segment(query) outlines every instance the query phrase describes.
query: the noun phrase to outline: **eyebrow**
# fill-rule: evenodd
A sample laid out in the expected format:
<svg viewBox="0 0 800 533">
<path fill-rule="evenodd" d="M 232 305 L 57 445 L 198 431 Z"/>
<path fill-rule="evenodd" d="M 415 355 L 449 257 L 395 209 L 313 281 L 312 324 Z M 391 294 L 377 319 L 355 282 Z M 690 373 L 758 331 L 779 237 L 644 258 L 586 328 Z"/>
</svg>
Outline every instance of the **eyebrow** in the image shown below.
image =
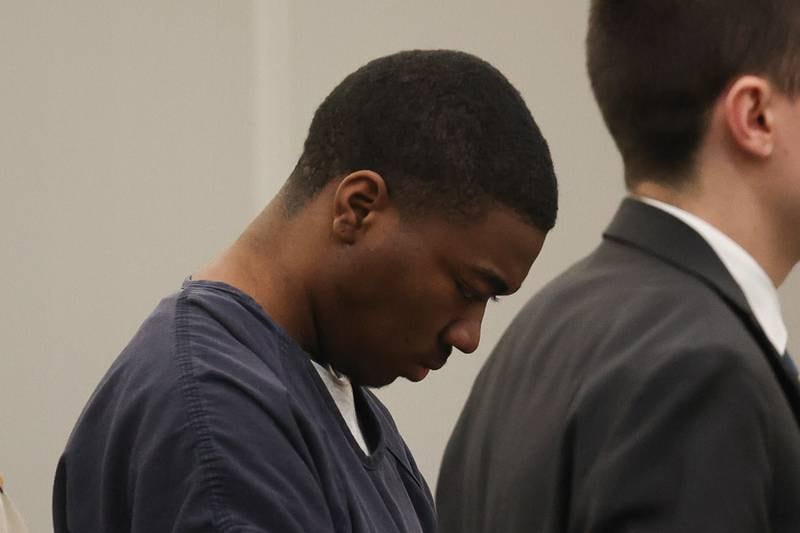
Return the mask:
<svg viewBox="0 0 800 533">
<path fill-rule="evenodd" d="M 475 267 L 473 270 L 488 284 L 492 287 L 493 292 L 498 295 L 504 295 L 509 293 L 509 289 L 508 285 L 502 277 L 492 269 L 483 267 Z"/>
</svg>

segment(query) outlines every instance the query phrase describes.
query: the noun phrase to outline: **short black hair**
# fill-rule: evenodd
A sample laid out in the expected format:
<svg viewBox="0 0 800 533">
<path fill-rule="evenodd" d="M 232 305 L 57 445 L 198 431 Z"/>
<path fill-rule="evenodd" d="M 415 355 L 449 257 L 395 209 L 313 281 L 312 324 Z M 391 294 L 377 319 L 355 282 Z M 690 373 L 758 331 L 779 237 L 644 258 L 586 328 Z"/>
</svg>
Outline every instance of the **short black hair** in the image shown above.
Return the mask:
<svg viewBox="0 0 800 533">
<path fill-rule="evenodd" d="M 800 85 L 800 1 L 790 0 L 592 0 L 587 39 L 587 66 L 595 97 L 625 163 L 628 187 L 643 179 L 650 179 L 668 185 L 679 185 L 689 177 L 694 169 L 696 155 L 707 129 L 709 114 L 714 102 L 737 77 L 748 74 L 764 76 L 789 96 L 795 96 Z"/>
<path fill-rule="evenodd" d="M 373 60 L 345 78 L 327 97 L 315 112 L 301 156 L 283 191 L 290 214 L 302 207 L 332 180 L 357 170 L 372 170 L 382 175 L 392 197 L 399 207 L 411 210 L 433 210 L 468 216 L 481 215 L 492 204 L 500 204 L 514 210 L 526 221 L 545 231 L 554 227 L 557 209 L 557 184 L 548 146 L 519 93 L 498 70 L 483 60 L 464 52 L 445 50 L 401 52 Z"/>
</svg>

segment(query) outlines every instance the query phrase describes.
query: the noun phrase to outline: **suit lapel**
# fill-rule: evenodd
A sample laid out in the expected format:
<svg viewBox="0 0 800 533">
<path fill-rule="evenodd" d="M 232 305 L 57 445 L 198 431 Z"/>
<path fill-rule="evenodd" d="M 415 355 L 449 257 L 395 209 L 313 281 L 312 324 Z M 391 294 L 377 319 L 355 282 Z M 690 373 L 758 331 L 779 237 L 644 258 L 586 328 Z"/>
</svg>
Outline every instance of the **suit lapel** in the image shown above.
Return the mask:
<svg viewBox="0 0 800 533">
<path fill-rule="evenodd" d="M 749 306 L 743 292 L 714 251 L 698 233 L 680 220 L 661 210 L 633 199 L 625 199 L 604 235 L 606 239 L 639 249 L 664 261 L 698 278 L 718 294 L 737 315 L 762 349 L 791 406 L 797 420 L 800 424 L 800 387 L 795 377 L 790 375 L 782 363 L 781 357 L 762 329 Z"/>
</svg>

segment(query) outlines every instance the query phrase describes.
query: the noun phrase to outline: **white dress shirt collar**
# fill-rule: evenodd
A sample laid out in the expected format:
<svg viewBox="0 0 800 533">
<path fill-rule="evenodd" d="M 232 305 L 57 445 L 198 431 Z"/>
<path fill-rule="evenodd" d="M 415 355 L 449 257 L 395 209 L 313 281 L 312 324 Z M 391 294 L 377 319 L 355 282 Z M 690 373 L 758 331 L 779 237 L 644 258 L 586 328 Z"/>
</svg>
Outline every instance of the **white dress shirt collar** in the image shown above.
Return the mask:
<svg viewBox="0 0 800 533">
<path fill-rule="evenodd" d="M 743 292 L 755 317 L 768 338 L 780 355 L 786 352 L 788 341 L 788 332 L 783 319 L 777 290 L 764 270 L 745 249 L 718 229 L 699 217 L 672 205 L 645 197 L 633 196 L 635 199 L 662 210 L 684 222 L 696 231 L 713 249 Z"/>
</svg>

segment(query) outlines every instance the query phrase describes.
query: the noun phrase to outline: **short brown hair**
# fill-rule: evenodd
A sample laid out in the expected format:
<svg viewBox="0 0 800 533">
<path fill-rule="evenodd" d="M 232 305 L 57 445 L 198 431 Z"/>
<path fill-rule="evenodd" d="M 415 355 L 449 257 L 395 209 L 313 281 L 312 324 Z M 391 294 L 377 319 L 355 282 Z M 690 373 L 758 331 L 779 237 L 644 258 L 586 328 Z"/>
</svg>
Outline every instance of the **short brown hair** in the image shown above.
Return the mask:
<svg viewBox="0 0 800 533">
<path fill-rule="evenodd" d="M 692 171 L 695 155 L 707 128 L 708 114 L 714 101 L 735 78 L 747 74 L 764 76 L 786 94 L 795 95 L 800 85 L 800 0 L 592 0 L 587 41 L 587 66 L 594 93 L 607 125 L 625 161 L 627 183 L 629 187 L 645 176 L 665 184 L 677 185 Z"/>
</svg>

